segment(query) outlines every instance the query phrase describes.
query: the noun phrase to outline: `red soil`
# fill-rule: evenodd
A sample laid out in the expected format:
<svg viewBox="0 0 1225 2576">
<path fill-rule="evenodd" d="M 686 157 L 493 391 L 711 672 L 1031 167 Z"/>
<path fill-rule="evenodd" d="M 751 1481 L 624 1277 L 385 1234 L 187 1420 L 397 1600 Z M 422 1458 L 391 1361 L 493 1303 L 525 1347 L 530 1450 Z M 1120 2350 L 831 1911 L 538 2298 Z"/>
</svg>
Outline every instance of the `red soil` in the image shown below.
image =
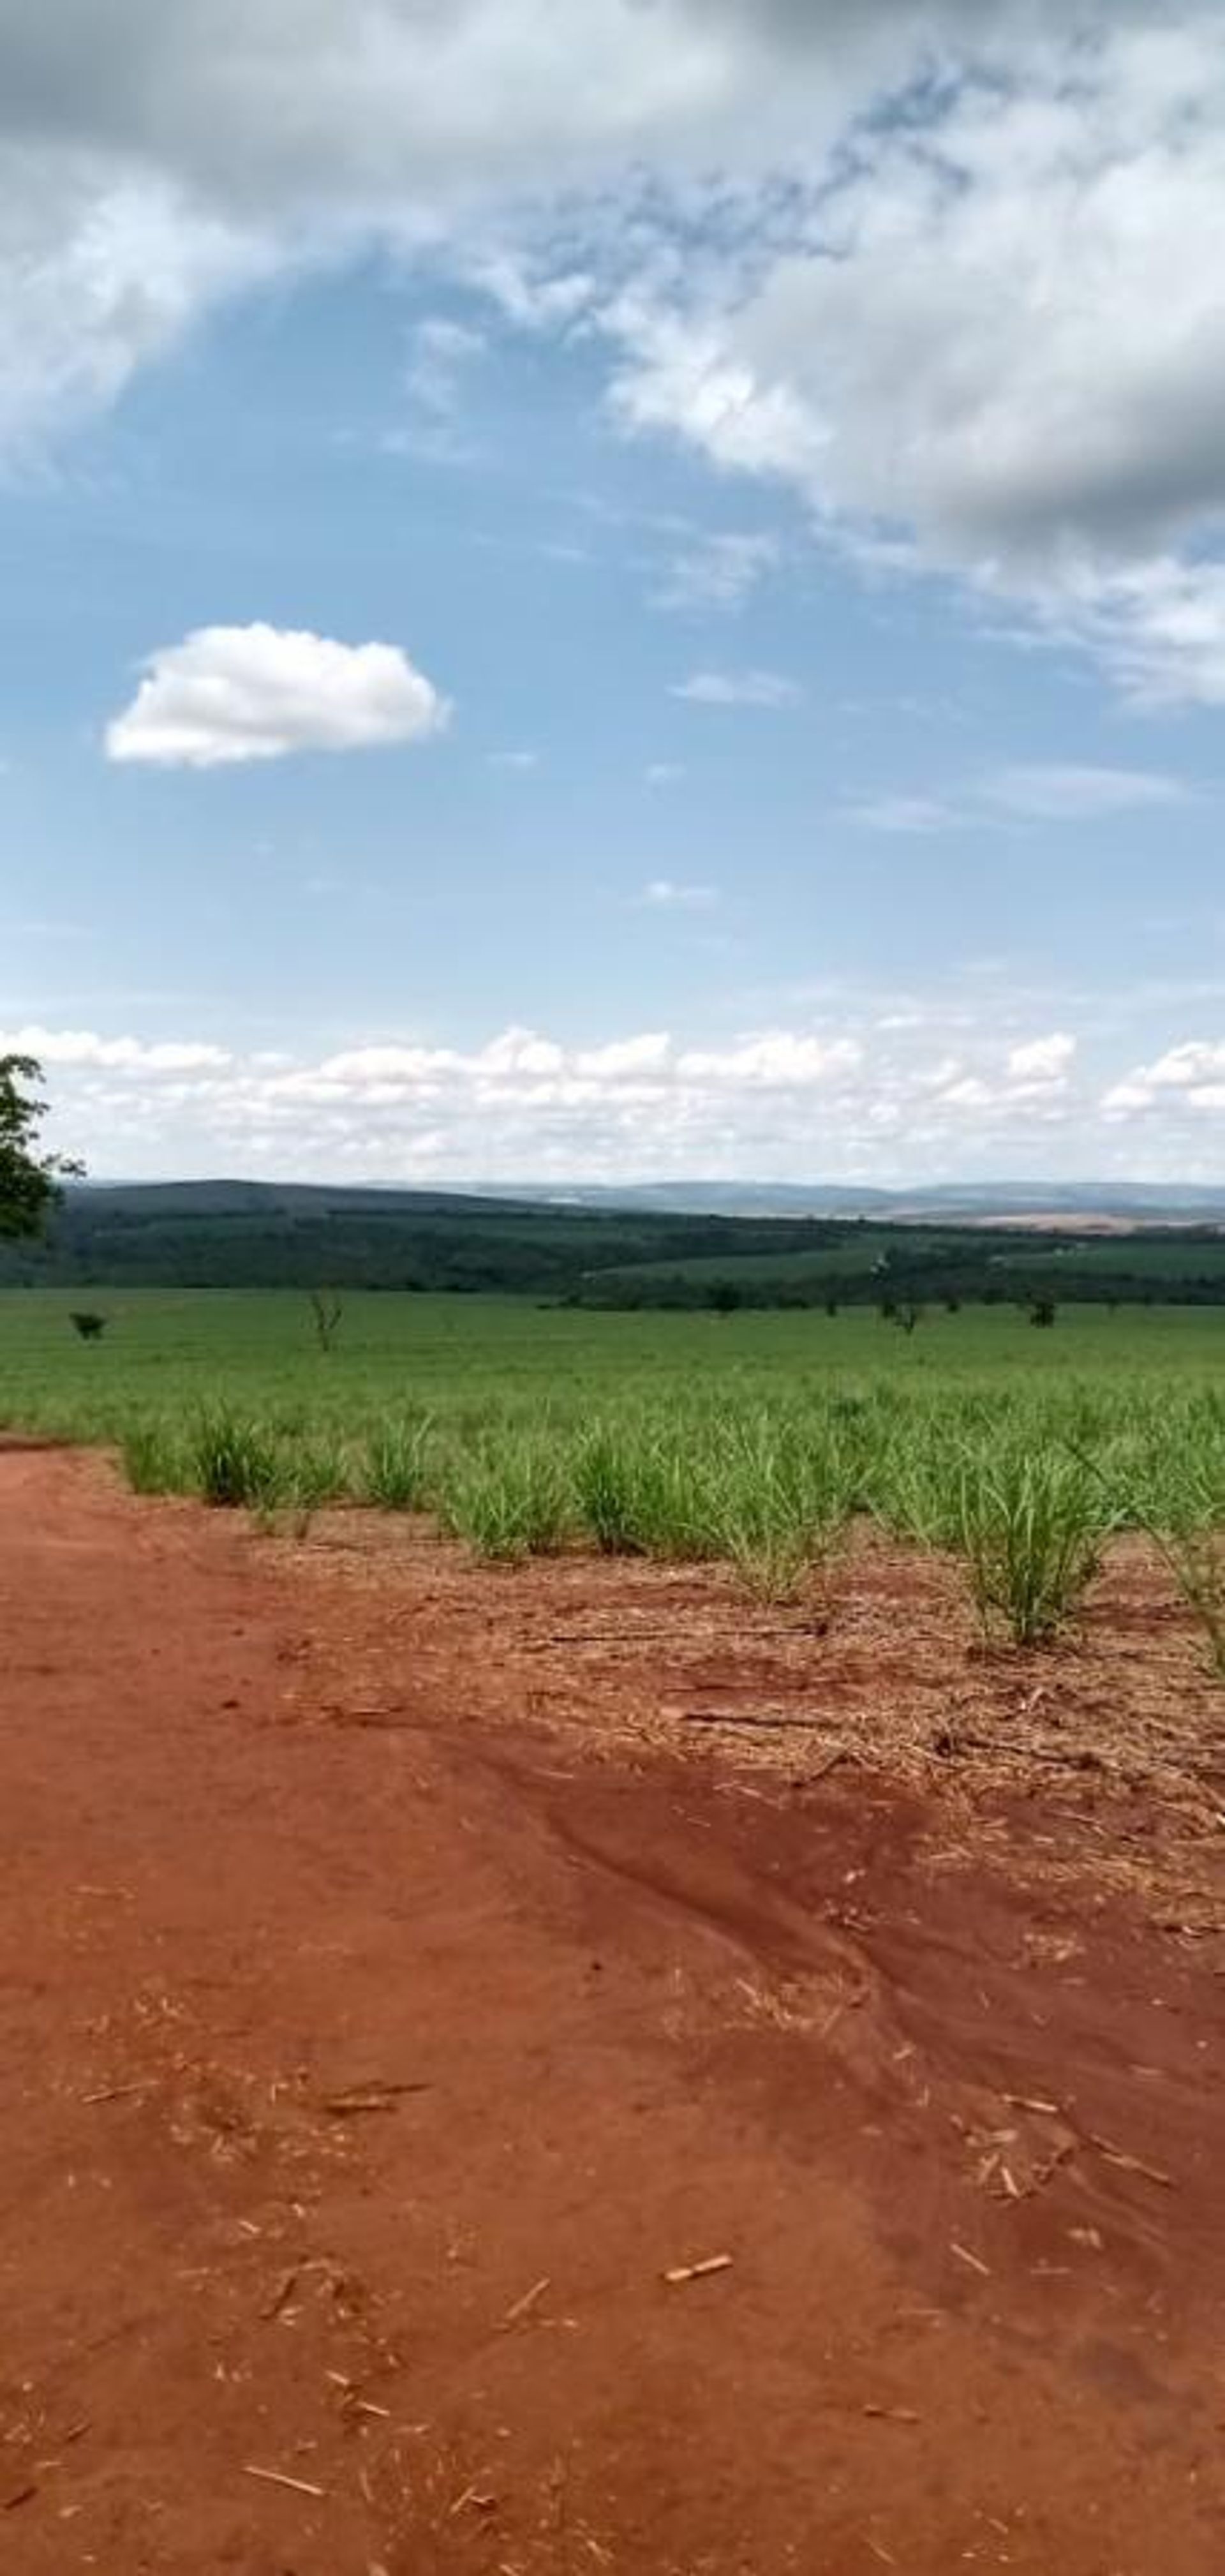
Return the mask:
<svg viewBox="0 0 1225 2576">
<path fill-rule="evenodd" d="M 0 1454 L 0 2318 L 0 2564 L 14 2575 L 424 2576 L 655 2571 L 657 2576 L 950 2576 L 963 2566 L 1054 2576 L 1207 2576 L 1225 2563 L 1223 1979 L 1203 1781 L 1194 1820 L 1196 1935 L 1111 1868 L 1115 1783 L 964 1772 L 955 1789 L 822 1758 L 799 1732 L 781 1770 L 731 1768 L 725 1735 L 686 1760 L 620 1729 L 609 1623 L 662 1623 L 660 1703 L 675 1689 L 684 1621 L 729 1619 L 717 1581 L 568 1566 L 488 1579 L 419 1544 L 375 1562 L 271 1545 L 224 1518 L 132 1501 L 95 1459 Z M 942 1650 L 949 1707 L 1017 1685 L 977 1674 L 946 1618 Z M 1130 1847 L 1159 1852 L 1166 1801 L 1127 1783 Z M 727 1642 L 694 1647 L 698 1676 L 724 1707 L 739 1668 Z M 797 1628 L 778 1651 L 769 1704 L 824 1650 Z M 935 1597 L 915 1604 L 916 1665 L 936 1652 Z M 745 1620 L 747 1666 L 760 1703 L 765 1624 Z M 600 1638 L 594 1664 L 564 1634 L 585 1616 Z M 666 2273 L 720 2255 L 725 2268 L 670 2285 Z M 558 1713 L 563 1665 L 589 1698 Z M 640 1718 L 650 1653 L 643 1634 L 632 1697 Z"/>
</svg>

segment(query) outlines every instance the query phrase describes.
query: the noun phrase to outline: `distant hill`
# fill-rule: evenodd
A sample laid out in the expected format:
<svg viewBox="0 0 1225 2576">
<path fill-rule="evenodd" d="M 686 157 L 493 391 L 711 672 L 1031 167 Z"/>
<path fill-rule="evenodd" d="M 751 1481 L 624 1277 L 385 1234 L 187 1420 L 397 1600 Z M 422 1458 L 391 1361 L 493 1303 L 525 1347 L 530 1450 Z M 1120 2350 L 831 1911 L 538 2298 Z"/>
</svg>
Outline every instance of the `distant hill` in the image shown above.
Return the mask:
<svg viewBox="0 0 1225 2576">
<path fill-rule="evenodd" d="M 612 1189 L 585 1186 L 554 1194 L 552 1203 L 594 1208 L 607 1206 L 735 1216 L 861 1216 L 896 1222 L 933 1217 L 1009 1222 L 1017 1218 L 1062 1220 L 1094 1216 L 1120 1223 L 1225 1223 L 1225 1182 L 1215 1186 L 1081 1182 L 969 1183 L 898 1189 L 847 1185 L 693 1181 Z M 544 1193 L 526 1188 L 519 1196 L 539 1201 Z"/>
<path fill-rule="evenodd" d="M 1106 1185 L 947 1188 L 913 1193 L 719 1184 L 542 1195 L 218 1181 L 75 1186 L 67 1192 L 43 1243 L 0 1245 L 0 1283 L 84 1287 L 335 1288 L 505 1294 L 601 1307 L 804 1306 L 867 1302 L 1059 1299 L 1225 1302 L 1225 1193 Z"/>
</svg>

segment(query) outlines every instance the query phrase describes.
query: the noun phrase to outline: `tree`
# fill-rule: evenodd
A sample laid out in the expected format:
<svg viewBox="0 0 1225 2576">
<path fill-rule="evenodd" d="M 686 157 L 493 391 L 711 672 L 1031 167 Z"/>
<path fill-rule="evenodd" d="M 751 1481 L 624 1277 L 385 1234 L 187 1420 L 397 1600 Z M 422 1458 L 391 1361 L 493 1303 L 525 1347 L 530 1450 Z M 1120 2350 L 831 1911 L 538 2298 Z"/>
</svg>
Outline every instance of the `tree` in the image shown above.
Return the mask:
<svg viewBox="0 0 1225 2576">
<path fill-rule="evenodd" d="M 0 1055 L 0 1238 L 23 1239 L 38 1235 L 58 1198 L 61 1181 L 79 1174 L 82 1166 L 64 1156 L 39 1152 L 39 1131 L 47 1105 L 32 1086 L 41 1082 L 41 1069 L 36 1059 L 21 1053 Z"/>
<path fill-rule="evenodd" d="M 343 1316 L 343 1302 L 337 1291 L 313 1290 L 309 1299 L 316 1335 L 320 1349 L 326 1354 L 332 1350 Z"/>
<path fill-rule="evenodd" d="M 1057 1310 L 1056 1303 L 1052 1298 L 1035 1294 L 1030 1300 L 1029 1311 L 1030 1324 L 1041 1329 L 1049 1329 L 1055 1325 Z"/>
<path fill-rule="evenodd" d="M 740 1309 L 744 1301 L 742 1289 L 737 1283 L 725 1280 L 711 1284 L 707 1290 L 708 1303 L 717 1316 L 725 1320 L 733 1313 Z"/>
</svg>

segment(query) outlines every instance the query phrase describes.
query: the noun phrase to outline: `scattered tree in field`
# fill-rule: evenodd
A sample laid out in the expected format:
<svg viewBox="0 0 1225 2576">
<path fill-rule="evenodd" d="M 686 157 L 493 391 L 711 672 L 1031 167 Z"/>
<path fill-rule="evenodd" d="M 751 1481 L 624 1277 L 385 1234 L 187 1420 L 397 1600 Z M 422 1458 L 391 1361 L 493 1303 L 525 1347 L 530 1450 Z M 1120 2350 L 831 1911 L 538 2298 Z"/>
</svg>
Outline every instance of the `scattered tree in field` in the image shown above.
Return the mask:
<svg viewBox="0 0 1225 2576">
<path fill-rule="evenodd" d="M 1052 1328 L 1056 1322 L 1057 1308 L 1055 1301 L 1052 1297 L 1035 1295 L 1030 1301 L 1029 1312 L 1030 1323 L 1037 1328 Z"/>
<path fill-rule="evenodd" d="M 908 1336 L 912 1335 L 923 1318 L 924 1308 L 916 1302 L 908 1299 L 894 1302 L 890 1319 L 897 1327 Z"/>
<path fill-rule="evenodd" d="M 343 1301 L 337 1291 L 314 1290 L 310 1294 L 309 1301 L 316 1335 L 321 1352 L 328 1353 L 333 1349 L 343 1316 Z"/>
<path fill-rule="evenodd" d="M 73 1311 L 70 1315 L 71 1324 L 80 1338 L 86 1341 L 96 1341 L 101 1339 L 104 1333 L 109 1319 L 104 1315 L 91 1311 Z"/>
<path fill-rule="evenodd" d="M 708 1290 L 708 1301 L 715 1314 L 724 1319 L 740 1309 L 744 1303 L 743 1291 L 736 1283 L 724 1280 L 713 1283 Z"/>
<path fill-rule="evenodd" d="M 952 1315 L 960 1314 L 962 1301 L 959 1296 L 952 1294 L 946 1297 L 945 1302 L 946 1312 Z"/>
<path fill-rule="evenodd" d="M 28 1088 L 41 1080 L 41 1069 L 36 1059 L 22 1054 L 0 1055 L 0 1237 L 23 1239 L 39 1234 L 59 1194 L 60 1180 L 77 1175 L 81 1166 L 63 1156 L 38 1152 L 39 1131 L 47 1106 L 36 1090 Z"/>
<path fill-rule="evenodd" d="M 837 1317 L 839 1313 L 839 1301 L 833 1297 L 825 1301 L 825 1314 L 832 1319 Z"/>
</svg>

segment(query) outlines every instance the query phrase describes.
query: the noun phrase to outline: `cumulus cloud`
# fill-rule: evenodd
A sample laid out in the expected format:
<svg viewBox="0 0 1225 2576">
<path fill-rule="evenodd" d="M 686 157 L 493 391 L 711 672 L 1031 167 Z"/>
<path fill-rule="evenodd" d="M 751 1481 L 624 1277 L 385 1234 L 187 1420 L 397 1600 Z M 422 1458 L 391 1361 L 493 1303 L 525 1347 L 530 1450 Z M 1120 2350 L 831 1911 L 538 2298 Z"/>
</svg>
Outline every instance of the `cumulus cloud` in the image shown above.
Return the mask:
<svg viewBox="0 0 1225 2576">
<path fill-rule="evenodd" d="M 678 698 L 701 706 L 726 708 L 784 709 L 799 704 L 803 692 L 793 680 L 769 670 L 745 670 L 741 671 L 700 671 L 675 684 L 670 693 Z"/>
<path fill-rule="evenodd" d="M 36 1023 L 0 1034 L 0 1054 L 12 1052 L 33 1057 L 41 1064 L 56 1068 L 83 1069 L 172 1076 L 208 1073 L 222 1070 L 233 1062 L 229 1051 L 215 1045 L 196 1042 L 145 1042 L 129 1036 L 105 1037 L 88 1030 L 52 1029 Z"/>
<path fill-rule="evenodd" d="M 1217 1114 L 1225 1107 L 1225 1043 L 1187 1040 L 1106 1090 L 1102 1105 L 1108 1118 L 1121 1119 L 1186 1108 L 1193 1114 Z"/>
<path fill-rule="evenodd" d="M 1219 17 L 1186 0 L 1169 12 L 1094 12 L 1091 44 L 1069 16 L 1066 47 L 1014 10 L 943 18 L 951 71 L 896 116 L 860 126 L 839 170 L 819 169 L 790 241 L 767 243 L 684 297 L 632 286 L 609 308 L 606 325 L 623 350 L 613 397 L 627 427 L 679 435 L 725 469 L 786 481 L 807 497 L 819 526 L 860 552 L 869 568 L 956 573 L 979 597 L 1016 601 L 1037 631 L 1085 645 L 1136 698 L 1225 701 L 1225 579 L 1216 540 L 1225 505 L 1225 456 L 1215 430 L 1225 383 L 1225 314 L 1188 242 L 1215 237 L 1225 208 L 1225 35 Z"/>
<path fill-rule="evenodd" d="M 1024 1043 L 1010 1050 L 1007 1060 L 1007 1073 L 1012 1084 L 1027 1093 L 1031 1089 L 1041 1091 L 1065 1087 L 1077 1049 L 1075 1039 L 1066 1033 L 1054 1033 Z"/>
<path fill-rule="evenodd" d="M 970 1013 L 954 993 L 884 1010 L 869 997 L 815 1023 L 751 1028 L 714 1042 L 654 1028 L 581 1044 L 517 1023 L 472 1047 L 449 1046 L 415 1034 L 369 1038 L 329 1053 L 232 1052 L 207 1042 L 26 1025 L 0 1034 L 0 1049 L 35 1053 L 51 1071 L 57 1140 L 109 1173 L 225 1172 L 325 1179 L 609 1181 L 693 1176 L 902 1181 L 964 1173 L 1080 1176 L 1119 1168 L 1121 1135 L 1130 1176 L 1219 1179 L 1219 1111 L 1225 1103 L 1225 1042 L 1183 1040 L 1140 1067 L 1081 1073 L 1078 1041 L 1067 1028 L 1022 1035 L 1013 1014 Z"/>
<path fill-rule="evenodd" d="M 398 647 L 379 642 L 351 646 L 305 631 L 280 630 L 260 622 L 245 627 L 207 626 L 151 656 L 133 702 L 108 725 L 104 743 L 110 761 L 200 768 L 267 760 L 309 750 L 339 751 L 424 740 L 442 730 L 448 719 L 448 704 Z"/>
</svg>

